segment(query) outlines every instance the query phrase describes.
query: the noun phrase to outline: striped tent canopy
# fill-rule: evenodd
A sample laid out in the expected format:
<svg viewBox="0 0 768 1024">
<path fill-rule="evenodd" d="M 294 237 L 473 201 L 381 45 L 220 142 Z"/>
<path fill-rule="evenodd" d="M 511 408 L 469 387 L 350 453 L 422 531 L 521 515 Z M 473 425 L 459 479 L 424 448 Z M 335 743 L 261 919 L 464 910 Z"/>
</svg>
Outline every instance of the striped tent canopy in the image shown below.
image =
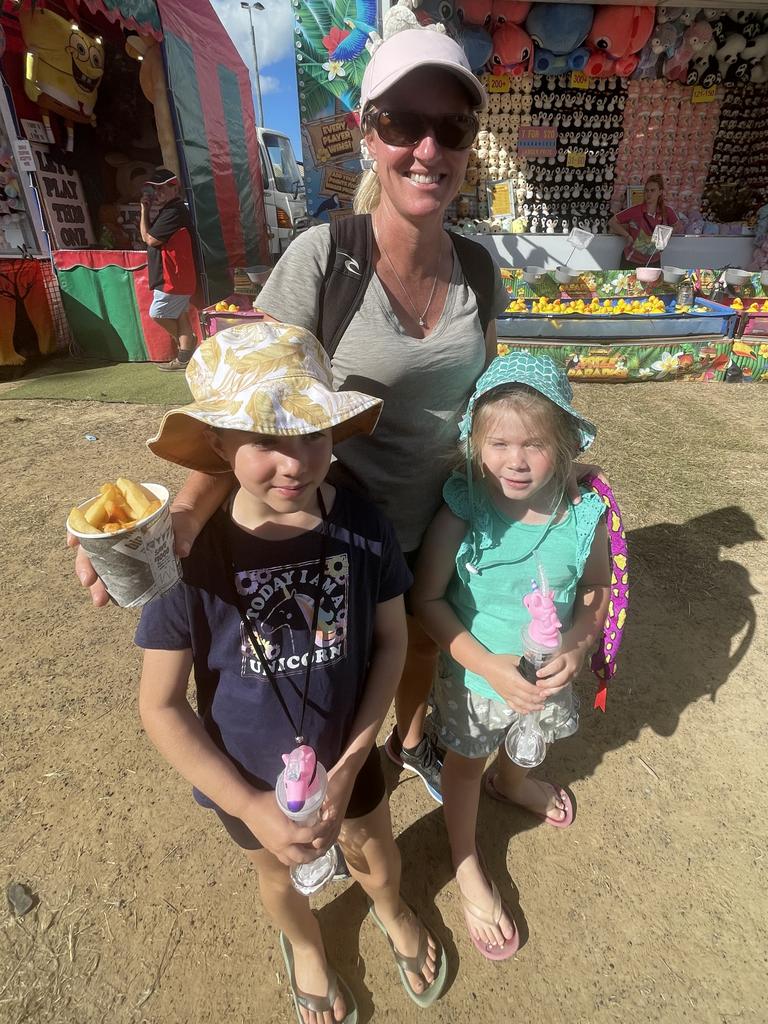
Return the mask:
<svg viewBox="0 0 768 1024">
<path fill-rule="evenodd" d="M 249 72 L 208 0 L 157 0 L 162 22 L 167 72 L 178 129 L 177 139 L 185 167 L 196 228 L 201 244 L 206 298 L 210 301 L 232 293 L 231 268 L 266 264 L 269 255 L 254 109 Z"/>
<path fill-rule="evenodd" d="M 159 13 L 155 0 L 80 0 L 83 6 L 87 8 L 92 14 L 101 13 L 109 22 L 120 24 L 124 29 L 144 35 L 151 35 L 158 40 L 162 39 L 162 32 Z"/>
</svg>

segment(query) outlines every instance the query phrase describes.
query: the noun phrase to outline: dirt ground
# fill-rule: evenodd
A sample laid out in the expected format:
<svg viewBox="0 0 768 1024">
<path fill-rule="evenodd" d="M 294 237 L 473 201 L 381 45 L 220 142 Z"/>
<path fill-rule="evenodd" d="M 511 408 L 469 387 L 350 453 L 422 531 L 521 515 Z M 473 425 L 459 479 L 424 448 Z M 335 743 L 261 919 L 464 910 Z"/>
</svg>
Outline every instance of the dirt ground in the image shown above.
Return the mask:
<svg viewBox="0 0 768 1024">
<path fill-rule="evenodd" d="M 515 959 L 502 966 L 482 961 L 469 942 L 451 874 L 442 817 L 419 783 L 388 770 L 393 816 L 405 866 L 404 892 L 443 941 L 450 965 L 450 985 L 440 1003 L 422 1014 L 404 995 L 382 935 L 366 920 L 364 899 L 355 886 L 334 886 L 316 904 L 331 956 L 359 1000 L 360 1021 L 476 1021 L 746 1024 L 768 1020 L 765 770 L 766 732 L 766 545 L 768 389 L 757 385 L 582 385 L 576 401 L 602 428 L 596 459 L 605 466 L 627 515 L 632 571 L 631 615 L 619 677 L 609 693 L 607 714 L 591 711 L 593 681 L 584 677 L 582 730 L 552 751 L 543 774 L 571 788 L 579 805 L 575 826 L 562 832 L 489 801 L 481 805 L 481 844 L 505 899 L 511 904 L 526 941 Z M 0 824 L 3 885 L 22 881 L 40 901 L 22 920 L 0 913 L 0 1021 L 15 1024 L 268 1024 L 293 1020 L 282 960 L 259 908 L 252 872 L 208 812 L 195 807 L 187 785 L 159 758 L 141 731 L 135 699 L 139 657 L 131 642 L 137 614 L 112 608 L 96 613 L 76 585 L 62 525 L 71 504 L 119 473 L 178 484 L 182 475 L 143 448 L 159 417 L 155 407 L 4 400 L 0 405 L 3 438 L 2 685 L 3 735 L 0 756 Z"/>
</svg>

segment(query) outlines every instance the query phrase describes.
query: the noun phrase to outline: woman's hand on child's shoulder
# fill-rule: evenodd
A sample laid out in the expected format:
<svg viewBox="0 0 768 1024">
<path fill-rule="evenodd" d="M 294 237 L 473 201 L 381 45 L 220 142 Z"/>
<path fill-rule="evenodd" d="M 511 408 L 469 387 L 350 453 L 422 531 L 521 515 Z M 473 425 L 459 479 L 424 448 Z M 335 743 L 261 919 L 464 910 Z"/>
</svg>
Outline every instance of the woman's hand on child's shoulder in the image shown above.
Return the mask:
<svg viewBox="0 0 768 1024">
<path fill-rule="evenodd" d="M 510 707 L 521 715 L 542 709 L 546 698 L 541 690 L 527 681 L 518 670 L 520 658 L 514 655 L 490 654 L 486 678 L 488 682 Z"/>
<path fill-rule="evenodd" d="M 584 664 L 585 656 L 583 651 L 573 650 L 571 651 L 563 651 L 537 672 L 538 683 L 536 688 L 548 698 L 554 695 L 576 679 Z"/>
</svg>

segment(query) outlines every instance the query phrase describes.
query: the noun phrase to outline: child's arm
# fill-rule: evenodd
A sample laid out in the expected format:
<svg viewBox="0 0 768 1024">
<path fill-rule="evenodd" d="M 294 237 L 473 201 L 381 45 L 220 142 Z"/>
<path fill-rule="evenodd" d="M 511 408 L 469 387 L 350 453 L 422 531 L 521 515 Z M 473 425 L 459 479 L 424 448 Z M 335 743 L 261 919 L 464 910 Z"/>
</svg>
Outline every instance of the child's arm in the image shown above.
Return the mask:
<svg viewBox="0 0 768 1024">
<path fill-rule="evenodd" d="M 547 697 L 557 692 L 577 677 L 587 656 L 596 643 L 604 624 L 608 608 L 610 592 L 610 561 L 607 529 L 603 517 L 597 525 L 583 574 L 578 585 L 571 628 L 563 636 L 563 649 L 559 655 L 536 673 L 541 682 L 537 686 Z"/>
<path fill-rule="evenodd" d="M 357 775 L 369 754 L 385 716 L 391 704 L 404 667 L 408 638 L 403 596 L 397 597 L 378 603 L 375 614 L 371 661 L 366 680 L 365 692 L 352 726 L 348 743 L 340 758 L 329 772 L 329 786 L 323 813 L 325 826 L 322 835 L 323 845 L 335 841 L 341 826 Z"/>
<path fill-rule="evenodd" d="M 242 819 L 263 845 L 287 865 L 309 861 L 317 857 L 317 850 L 309 845 L 318 835 L 318 827 L 302 827 L 289 820 L 280 810 L 273 793 L 256 790 L 242 777 L 233 764 L 214 744 L 187 700 L 186 693 L 193 658 L 190 650 L 175 651 L 147 649 L 145 653 L 140 685 L 139 706 L 142 721 L 149 738 L 164 758 L 184 777 L 226 812 Z"/>
<path fill-rule="evenodd" d="M 541 709 L 545 699 L 539 688 L 531 686 L 518 672 L 519 657 L 511 654 L 493 654 L 464 627 L 445 598 L 445 593 L 455 570 L 455 557 L 468 525 L 443 505 L 429 527 L 422 545 L 416 571 L 416 580 L 411 595 L 411 605 L 424 628 L 441 648 L 449 652 L 459 664 L 487 680 L 490 685 L 516 711 L 523 713 Z"/>
</svg>

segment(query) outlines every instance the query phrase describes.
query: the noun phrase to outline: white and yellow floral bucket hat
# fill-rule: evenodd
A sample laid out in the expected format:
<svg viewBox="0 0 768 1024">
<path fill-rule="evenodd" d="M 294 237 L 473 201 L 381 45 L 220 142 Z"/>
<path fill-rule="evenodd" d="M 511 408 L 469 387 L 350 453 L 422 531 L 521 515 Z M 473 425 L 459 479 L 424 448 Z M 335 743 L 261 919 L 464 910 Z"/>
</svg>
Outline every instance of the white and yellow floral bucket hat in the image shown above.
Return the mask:
<svg viewBox="0 0 768 1024">
<path fill-rule="evenodd" d="M 334 444 L 358 433 L 370 433 L 376 425 L 382 406 L 381 400 L 356 391 L 334 391 L 330 359 L 311 332 L 296 326 L 272 322 L 233 326 L 218 333 L 201 344 L 191 358 L 185 374 L 195 402 L 164 415 L 158 434 L 146 443 L 157 456 L 185 467 L 210 473 L 222 473 L 231 469 L 211 448 L 205 435 L 206 427 L 241 430 L 272 436 L 298 436 L 331 429 Z"/>
</svg>

